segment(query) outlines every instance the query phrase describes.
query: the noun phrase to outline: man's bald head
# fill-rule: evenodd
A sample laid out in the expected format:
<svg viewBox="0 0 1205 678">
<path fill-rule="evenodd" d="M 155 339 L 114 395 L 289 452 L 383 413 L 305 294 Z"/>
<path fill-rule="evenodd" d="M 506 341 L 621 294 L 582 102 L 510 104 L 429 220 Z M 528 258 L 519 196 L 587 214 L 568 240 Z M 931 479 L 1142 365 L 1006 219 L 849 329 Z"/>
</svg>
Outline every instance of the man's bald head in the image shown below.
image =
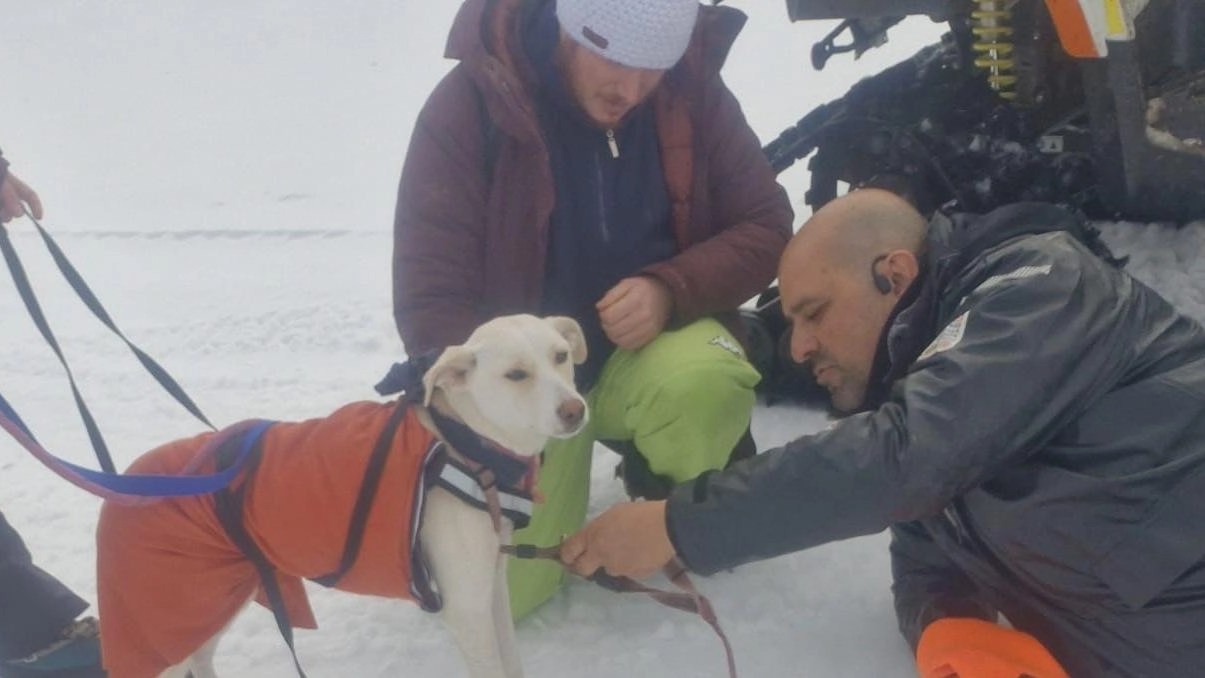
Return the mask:
<svg viewBox="0 0 1205 678">
<path fill-rule="evenodd" d="M 860 189 L 832 201 L 813 214 L 789 243 L 782 258 L 782 267 L 799 264 L 794 259 L 802 257 L 811 260 L 822 259 L 828 264 L 842 268 L 856 267 L 863 271 L 877 255 L 897 250 L 906 250 L 918 255 L 923 246 L 928 227 L 927 221 L 910 203 L 893 193 L 879 189 Z"/>
<path fill-rule="evenodd" d="M 791 323 L 791 355 L 796 362 L 809 362 L 819 384 L 829 390 L 835 409 L 852 412 L 863 405 L 879 339 L 895 306 L 919 276 L 919 256 L 927 231 L 927 221 L 908 203 L 891 192 L 865 188 L 832 201 L 813 215 L 789 244 L 779 266 L 779 286 L 783 312 Z"/>
</svg>

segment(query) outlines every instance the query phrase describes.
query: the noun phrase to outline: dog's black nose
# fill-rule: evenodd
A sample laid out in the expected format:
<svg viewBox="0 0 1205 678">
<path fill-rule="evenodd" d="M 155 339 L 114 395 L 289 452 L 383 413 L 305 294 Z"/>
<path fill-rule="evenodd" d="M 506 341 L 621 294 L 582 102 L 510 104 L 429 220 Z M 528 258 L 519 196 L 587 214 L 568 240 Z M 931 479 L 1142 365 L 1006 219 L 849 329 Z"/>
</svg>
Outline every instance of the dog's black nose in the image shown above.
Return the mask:
<svg viewBox="0 0 1205 678">
<path fill-rule="evenodd" d="M 585 411 L 585 404 L 579 399 L 564 399 L 557 410 L 558 417 L 567 428 L 573 428 L 578 426 L 582 421 Z"/>
</svg>

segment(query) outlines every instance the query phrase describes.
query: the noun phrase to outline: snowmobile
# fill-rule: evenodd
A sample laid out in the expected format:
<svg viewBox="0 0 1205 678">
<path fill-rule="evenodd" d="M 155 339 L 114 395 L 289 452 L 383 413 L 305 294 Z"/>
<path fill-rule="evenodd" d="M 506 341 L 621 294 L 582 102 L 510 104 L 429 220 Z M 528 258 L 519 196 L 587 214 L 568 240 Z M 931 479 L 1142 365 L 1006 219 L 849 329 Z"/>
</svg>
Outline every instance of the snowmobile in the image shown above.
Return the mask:
<svg viewBox="0 0 1205 678">
<path fill-rule="evenodd" d="M 926 46 L 911 58 L 857 82 L 843 97 L 816 107 L 763 149 L 778 173 L 807 157 L 811 181 L 804 200 L 814 211 L 848 187 L 877 186 L 905 195 L 925 214 L 940 208 L 981 213 L 1011 202 L 1036 200 L 1064 204 L 1093 219 L 1188 222 L 1205 218 L 1205 0 L 785 0 L 792 21 L 841 19 L 841 23 L 811 50 L 812 67 L 820 70 L 837 55 L 852 53 L 855 57 L 887 41 L 889 30 L 909 15 L 925 15 L 950 27 L 938 43 Z M 786 348 L 789 335 L 772 287 L 758 301 L 756 312 L 750 312 L 751 356 L 763 375 L 763 392 L 771 396 L 820 397 L 808 374 L 791 364 Z"/>
</svg>

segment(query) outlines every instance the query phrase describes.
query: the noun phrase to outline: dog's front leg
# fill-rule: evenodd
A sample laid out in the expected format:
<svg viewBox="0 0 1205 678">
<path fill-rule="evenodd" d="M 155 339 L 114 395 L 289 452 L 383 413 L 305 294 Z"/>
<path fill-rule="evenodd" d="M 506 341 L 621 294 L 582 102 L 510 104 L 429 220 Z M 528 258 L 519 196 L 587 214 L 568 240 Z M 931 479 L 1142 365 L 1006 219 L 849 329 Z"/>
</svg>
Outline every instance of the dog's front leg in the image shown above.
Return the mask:
<svg viewBox="0 0 1205 678">
<path fill-rule="evenodd" d="M 498 553 L 492 605 L 493 619 L 503 662 L 508 678 L 522 678 L 522 668 L 519 656 L 510 606 L 507 572 L 508 557 Z M 502 543 L 510 543 L 512 530 L 509 524 L 505 524 L 501 536 Z"/>
<path fill-rule="evenodd" d="M 488 514 L 467 505 L 442 488 L 432 488 L 428 494 L 420 534 L 424 549 L 443 600 L 442 617 L 467 662 L 472 678 L 511 678 L 505 667 L 492 610 L 496 584 L 499 541 Z"/>
</svg>

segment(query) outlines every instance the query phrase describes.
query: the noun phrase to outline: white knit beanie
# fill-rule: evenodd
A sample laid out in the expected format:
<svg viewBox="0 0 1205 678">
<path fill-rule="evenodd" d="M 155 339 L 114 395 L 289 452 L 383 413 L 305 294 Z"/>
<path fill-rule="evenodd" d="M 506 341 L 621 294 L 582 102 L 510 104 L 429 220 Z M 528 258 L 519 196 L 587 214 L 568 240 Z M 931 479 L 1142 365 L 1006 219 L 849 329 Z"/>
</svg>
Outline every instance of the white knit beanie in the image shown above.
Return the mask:
<svg viewBox="0 0 1205 678">
<path fill-rule="evenodd" d="M 557 0 L 556 12 L 560 26 L 573 40 L 596 54 L 617 63 L 634 68 L 665 70 L 674 66 L 686 51 L 696 21 L 699 8 L 699 0 Z"/>
</svg>

